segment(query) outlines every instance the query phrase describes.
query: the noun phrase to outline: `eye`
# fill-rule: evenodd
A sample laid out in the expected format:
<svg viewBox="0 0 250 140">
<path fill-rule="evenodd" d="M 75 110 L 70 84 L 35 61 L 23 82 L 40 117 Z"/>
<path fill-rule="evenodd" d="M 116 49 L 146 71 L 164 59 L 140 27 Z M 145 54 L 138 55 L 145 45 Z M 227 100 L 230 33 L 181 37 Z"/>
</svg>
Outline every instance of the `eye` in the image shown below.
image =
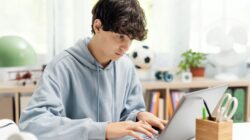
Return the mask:
<svg viewBox="0 0 250 140">
<path fill-rule="evenodd" d="M 125 37 L 125 35 L 119 34 L 119 38 L 122 39 L 126 38 Z"/>
</svg>

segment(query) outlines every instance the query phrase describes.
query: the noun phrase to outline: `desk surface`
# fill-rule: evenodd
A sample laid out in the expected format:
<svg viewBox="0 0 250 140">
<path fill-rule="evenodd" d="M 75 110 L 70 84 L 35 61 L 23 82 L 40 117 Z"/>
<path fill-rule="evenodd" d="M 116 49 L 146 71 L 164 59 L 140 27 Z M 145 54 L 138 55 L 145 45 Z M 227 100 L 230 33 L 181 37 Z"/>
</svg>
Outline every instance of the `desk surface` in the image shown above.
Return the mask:
<svg viewBox="0 0 250 140">
<path fill-rule="evenodd" d="M 233 140 L 249 140 L 250 138 L 250 122 L 246 123 L 237 123 L 233 124 Z"/>
<path fill-rule="evenodd" d="M 249 140 L 250 138 L 250 122 L 246 122 L 248 123 L 234 123 L 233 126 L 233 140 Z M 190 140 L 196 140 L 194 139 L 196 138 L 192 139 Z"/>
</svg>

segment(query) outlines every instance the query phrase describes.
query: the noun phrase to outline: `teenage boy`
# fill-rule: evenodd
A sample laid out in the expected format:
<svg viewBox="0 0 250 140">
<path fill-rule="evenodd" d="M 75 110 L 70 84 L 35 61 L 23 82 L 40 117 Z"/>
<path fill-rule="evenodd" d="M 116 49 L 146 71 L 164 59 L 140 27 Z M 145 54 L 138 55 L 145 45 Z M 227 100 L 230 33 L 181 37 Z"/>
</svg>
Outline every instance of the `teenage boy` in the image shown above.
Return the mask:
<svg viewBox="0 0 250 140">
<path fill-rule="evenodd" d="M 138 139 L 143 139 L 137 132 L 143 133 L 150 137 L 158 132 L 151 127 L 154 126 L 163 129 L 166 122 L 145 111 L 145 107 L 142 93 L 142 89 L 133 64 L 125 54 L 131 44 L 133 39 L 142 40 L 146 38 L 147 31 L 145 28 L 146 25 L 144 13 L 137 0 L 99 0 L 92 10 L 93 17 L 92 22 L 92 27 L 93 37 L 82 40 L 76 43 L 75 46 L 66 50 L 59 55 L 47 66 L 27 108 L 22 112 L 20 120 L 20 126 L 21 130 L 30 132 L 34 134 L 41 140 L 70 140 L 99 139 L 106 139 L 117 138 L 129 135 Z"/>
</svg>

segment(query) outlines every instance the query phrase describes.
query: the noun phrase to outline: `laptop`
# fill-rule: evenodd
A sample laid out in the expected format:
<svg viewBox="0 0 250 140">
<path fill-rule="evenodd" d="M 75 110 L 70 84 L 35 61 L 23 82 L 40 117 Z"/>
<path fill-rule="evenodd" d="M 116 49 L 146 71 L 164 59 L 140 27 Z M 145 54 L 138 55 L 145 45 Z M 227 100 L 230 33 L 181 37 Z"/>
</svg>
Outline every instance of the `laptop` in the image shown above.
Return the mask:
<svg viewBox="0 0 250 140">
<path fill-rule="evenodd" d="M 157 136 L 154 137 L 156 138 L 149 138 L 144 135 L 142 136 L 146 139 L 151 140 L 187 140 L 192 139 L 195 135 L 195 122 L 196 118 L 201 118 L 202 116 L 203 99 L 205 100 L 207 104 L 210 111 L 211 112 L 213 111 L 221 98 L 228 87 L 227 85 L 221 85 L 223 86 L 219 86 L 201 90 L 185 94 L 180 101 L 179 106 L 176 110 L 173 116 L 169 121 L 167 125 L 163 131 Z M 134 138 L 127 136 L 128 137 L 123 137 L 122 140 L 133 140 Z"/>
</svg>

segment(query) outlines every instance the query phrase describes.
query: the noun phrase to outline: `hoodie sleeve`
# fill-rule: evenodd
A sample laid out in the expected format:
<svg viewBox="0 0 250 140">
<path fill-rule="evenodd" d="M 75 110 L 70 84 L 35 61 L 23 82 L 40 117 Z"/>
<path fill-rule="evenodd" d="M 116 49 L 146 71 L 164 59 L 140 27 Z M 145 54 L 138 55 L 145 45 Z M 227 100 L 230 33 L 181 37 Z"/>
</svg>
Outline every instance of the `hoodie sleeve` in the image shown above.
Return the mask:
<svg viewBox="0 0 250 140">
<path fill-rule="evenodd" d="M 39 85 L 33 95 L 31 101 L 25 110 L 22 112 L 19 125 L 21 130 L 30 132 L 37 136 L 39 140 L 54 140 L 58 139 L 63 140 L 77 140 L 98 139 L 105 139 L 106 125 L 108 124 L 105 122 L 96 122 L 89 118 L 79 119 L 72 119 L 65 117 L 64 112 L 64 107 L 62 103 L 62 86 L 55 75 L 54 77 L 52 73 L 48 73 L 45 71 L 39 84 Z"/>
<path fill-rule="evenodd" d="M 145 105 L 142 92 L 142 87 L 138 77 L 137 77 L 135 68 L 133 66 L 132 72 L 131 76 L 130 74 L 132 80 L 130 82 L 129 80 L 130 86 L 127 87 L 131 88 L 127 91 L 129 91 L 126 102 L 125 107 L 122 112 L 121 115 L 121 121 L 128 120 L 135 121 L 137 120 L 137 116 L 138 112 L 145 111 Z"/>
</svg>

